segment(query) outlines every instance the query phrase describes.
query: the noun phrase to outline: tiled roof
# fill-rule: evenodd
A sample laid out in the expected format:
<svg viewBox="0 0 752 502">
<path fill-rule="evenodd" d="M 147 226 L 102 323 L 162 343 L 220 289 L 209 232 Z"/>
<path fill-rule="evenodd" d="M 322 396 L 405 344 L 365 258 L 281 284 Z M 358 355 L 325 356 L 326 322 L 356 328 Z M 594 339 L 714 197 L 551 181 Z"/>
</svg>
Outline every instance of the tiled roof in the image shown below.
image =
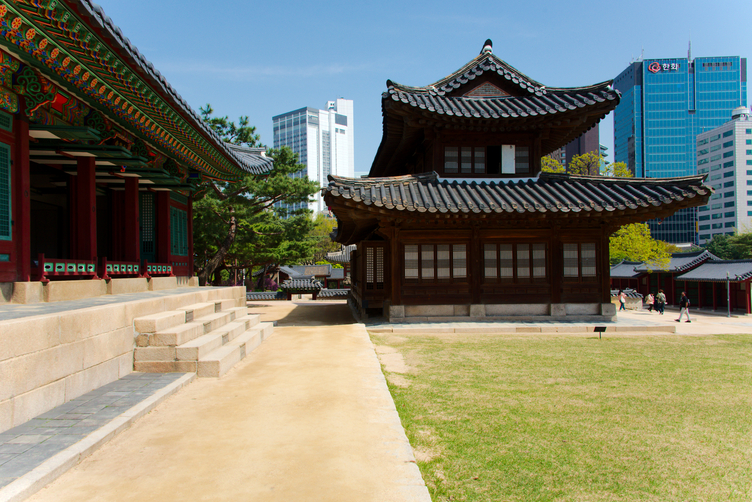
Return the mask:
<svg viewBox="0 0 752 502">
<path fill-rule="evenodd" d="M 89 0 L 67 0 L 65 3 L 82 17 L 87 25 L 95 29 L 97 34 L 109 46 L 118 52 L 121 57 L 125 57 L 127 64 L 135 68 L 153 90 L 159 93 L 186 121 L 212 143 L 212 145 L 234 163 L 247 172 L 254 173 L 254 164 L 239 156 L 212 130 L 167 81 L 165 77 L 148 61 L 105 13 L 101 6 Z"/>
<path fill-rule="evenodd" d="M 279 286 L 281 290 L 308 291 L 316 291 L 321 289 L 324 287 L 320 281 L 310 278 L 300 279 L 289 279 L 283 282 L 283 284 Z"/>
<path fill-rule="evenodd" d="M 246 300 L 266 301 L 277 300 L 285 300 L 288 298 L 284 292 L 280 291 L 275 292 L 271 291 L 265 292 L 246 292 Z"/>
<path fill-rule="evenodd" d="M 265 174 L 269 172 L 273 169 L 274 163 L 273 159 L 264 155 L 264 149 L 258 148 L 252 148 L 226 143 L 230 150 L 234 153 L 237 158 L 243 162 L 247 171 L 252 174 Z"/>
<path fill-rule="evenodd" d="M 724 282 L 726 282 L 728 272 L 729 282 L 740 282 L 752 279 L 752 260 L 723 260 L 711 259 L 702 264 L 698 267 L 683 274 L 675 278 L 676 281 Z"/>
<path fill-rule="evenodd" d="M 350 289 L 323 289 L 318 293 L 317 298 L 345 298 L 348 296 Z"/>
<path fill-rule="evenodd" d="M 442 179 L 435 173 L 422 174 L 382 178 L 346 178 L 329 175 L 329 185 L 324 189 L 327 202 L 336 203 L 337 199 L 346 199 L 367 207 L 416 213 L 488 214 L 492 213 L 516 215 L 522 213 L 602 213 L 653 208 L 684 202 L 682 208 L 705 204 L 712 193 L 712 188 L 703 184 L 703 175 L 675 178 L 653 179 L 611 178 L 543 173 L 537 178 L 513 181 L 472 182 Z"/>
<path fill-rule="evenodd" d="M 345 275 L 344 274 L 344 268 L 335 268 L 333 267 L 328 278 L 334 280 L 339 280 L 344 279 Z"/>
<path fill-rule="evenodd" d="M 623 291 L 625 294 L 627 298 L 643 298 L 643 295 L 632 289 L 624 289 Z M 611 298 L 612 297 L 618 297 L 620 290 L 616 289 L 610 291 Z"/>
<path fill-rule="evenodd" d="M 642 262 L 627 261 L 625 260 L 621 262 L 612 266 L 610 270 L 610 278 L 623 278 L 627 279 L 634 278 L 638 277 L 644 273 L 644 272 L 637 271 L 634 269 L 638 266 L 642 265 Z"/>
<path fill-rule="evenodd" d="M 426 139 L 421 130 L 428 128 L 486 132 L 523 133 L 546 130 L 540 139 L 541 152 L 545 155 L 575 139 L 595 125 L 617 106 L 621 95 L 612 86 L 611 80 L 588 86 L 567 88 L 547 87 L 523 74 L 485 49 L 481 54 L 452 74 L 428 86 L 418 87 L 407 86 L 388 80 L 387 91 L 382 94 L 383 137 L 370 171 L 370 176 L 385 176 L 397 174 L 405 162 L 409 162 L 418 145 Z M 498 90 L 497 94 L 484 92 L 475 95 L 475 91 L 485 85 Z M 506 89 L 497 88 L 494 81 Z"/>
<path fill-rule="evenodd" d="M 719 258 L 706 250 L 687 253 L 673 253 L 669 265 L 664 271 L 676 273 L 681 273 L 699 265 L 708 260 L 714 259 L 718 260 Z M 648 272 L 648 266 L 644 263 L 636 267 L 639 272 Z"/>
<path fill-rule="evenodd" d="M 356 249 L 356 245 L 352 244 L 354 245 L 343 246 L 341 250 L 334 252 L 327 253 L 326 260 L 330 262 L 342 264 L 349 264 L 351 259 L 351 252 Z"/>
</svg>

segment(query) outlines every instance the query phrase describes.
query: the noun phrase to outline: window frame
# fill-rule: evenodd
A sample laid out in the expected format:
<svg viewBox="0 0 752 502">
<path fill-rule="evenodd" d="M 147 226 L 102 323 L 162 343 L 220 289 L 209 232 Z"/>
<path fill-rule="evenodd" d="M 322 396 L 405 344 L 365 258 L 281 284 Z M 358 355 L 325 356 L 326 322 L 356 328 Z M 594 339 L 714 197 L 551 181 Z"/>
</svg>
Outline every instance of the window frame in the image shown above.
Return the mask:
<svg viewBox="0 0 752 502">
<path fill-rule="evenodd" d="M 528 241 L 507 241 L 489 240 L 481 242 L 481 264 L 480 271 L 482 284 L 549 284 L 551 276 L 549 242 L 540 240 Z M 535 254 L 535 246 L 542 246 L 543 250 L 544 276 L 536 275 L 537 264 Z M 527 276 L 521 277 L 519 272 L 522 268 L 520 258 L 521 246 L 527 246 Z M 502 267 L 502 247 L 511 246 L 511 267 Z M 487 252 L 494 252 L 493 267 L 489 266 Z M 501 275 L 502 268 L 511 268 L 512 276 Z M 490 268 L 495 268 L 495 276 L 490 276 L 486 274 Z M 487 247 L 494 247 L 493 251 Z"/>
<path fill-rule="evenodd" d="M 464 284 L 469 283 L 469 243 L 453 241 L 406 241 L 401 246 L 401 266 L 402 270 L 401 277 L 404 284 L 409 285 L 431 285 Z M 439 247 L 448 247 L 448 276 L 440 277 L 440 268 Z M 424 262 L 425 256 L 423 252 L 432 254 L 432 275 L 424 278 Z M 416 268 L 408 268 L 408 251 L 417 253 L 415 260 Z M 458 275 L 458 270 L 462 268 L 461 258 L 454 258 L 460 253 L 464 253 L 464 275 Z M 416 275 L 407 276 L 408 270 L 415 270 Z M 407 249 L 413 246 L 417 247 L 417 251 Z M 460 245 L 464 250 L 459 250 Z"/>
</svg>

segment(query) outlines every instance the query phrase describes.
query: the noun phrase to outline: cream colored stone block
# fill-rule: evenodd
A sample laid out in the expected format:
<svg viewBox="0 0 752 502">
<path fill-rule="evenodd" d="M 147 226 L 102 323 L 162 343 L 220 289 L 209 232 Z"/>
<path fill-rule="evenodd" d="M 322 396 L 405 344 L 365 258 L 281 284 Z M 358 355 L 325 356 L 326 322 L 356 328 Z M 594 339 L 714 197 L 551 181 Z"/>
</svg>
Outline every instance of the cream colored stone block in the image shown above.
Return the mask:
<svg viewBox="0 0 752 502">
<path fill-rule="evenodd" d="M 0 304 L 10 303 L 12 300 L 14 287 L 12 282 L 7 282 L 5 283 L 0 283 Z"/>
<path fill-rule="evenodd" d="M 132 353 L 134 344 L 133 328 L 129 327 L 91 337 L 83 341 L 84 353 L 83 359 L 84 368 L 88 368 L 123 355 L 127 353 Z"/>
<path fill-rule="evenodd" d="M 568 311 L 567 309 L 567 305 L 563 304 L 551 304 L 550 307 L 550 315 L 553 316 L 563 316 L 567 315 Z"/>
<path fill-rule="evenodd" d="M 600 304 L 593 303 L 591 304 L 565 304 L 566 311 L 566 315 L 570 316 L 575 315 L 598 315 L 601 309 Z"/>
<path fill-rule="evenodd" d="M 612 316 L 616 315 L 616 307 L 614 304 L 610 303 L 604 303 L 602 304 L 601 305 L 601 315 L 606 316 Z"/>
<path fill-rule="evenodd" d="M 78 342 L 59 346 L 8 360 L 12 366 L 10 380 L 14 396 L 18 396 L 34 389 L 62 379 L 67 376 L 83 370 L 83 342 Z"/>
<path fill-rule="evenodd" d="M 46 316 L 31 317 L 0 322 L 0 361 L 12 356 L 18 356 L 50 348 L 60 344 L 60 329 L 58 316 L 50 315 Z"/>
<path fill-rule="evenodd" d="M 176 352 L 176 348 L 173 346 L 159 346 L 155 347 L 140 347 L 134 350 L 134 362 L 151 361 L 173 361 L 177 359 Z"/>
<path fill-rule="evenodd" d="M 149 282 L 149 290 L 154 291 L 164 290 L 177 288 L 177 281 L 176 277 L 152 277 Z"/>
<path fill-rule="evenodd" d="M 192 277 L 190 277 L 188 281 L 188 287 L 197 287 L 199 286 L 199 282 L 198 277 L 194 276 Z"/>
<path fill-rule="evenodd" d="M 146 361 L 142 362 L 134 362 L 134 370 L 136 371 L 150 373 L 169 373 L 176 372 L 195 373 L 197 370 L 197 363 L 194 361 L 170 361 L 166 362 L 156 361 Z"/>
<path fill-rule="evenodd" d="M 206 303 L 205 299 L 200 298 L 200 295 L 193 293 L 187 294 L 171 295 L 164 298 L 164 306 L 165 310 L 176 310 L 187 305 L 199 303 Z"/>
<path fill-rule="evenodd" d="M 229 309 L 238 307 L 242 307 L 242 305 L 237 305 L 237 300 L 235 299 L 224 299 L 226 300 L 221 300 L 219 301 L 220 305 L 220 309 L 224 311 Z"/>
<path fill-rule="evenodd" d="M 31 391 L 15 397 L 13 401 L 13 427 L 20 425 L 25 422 L 62 404 L 66 401 L 65 396 L 65 382 L 60 380 L 32 390 Z"/>
<path fill-rule="evenodd" d="M 41 282 L 15 282 L 13 285 L 13 290 L 12 303 L 23 304 L 39 303 L 45 301 L 43 285 Z"/>
<path fill-rule="evenodd" d="M 68 376 L 64 379 L 65 387 L 65 397 L 66 401 L 73 399 L 93 390 L 103 386 L 118 379 L 120 364 L 118 360 L 114 359 Z"/>
<path fill-rule="evenodd" d="M 165 312 L 161 312 L 147 316 L 141 317 L 134 319 L 134 328 L 137 333 L 153 333 L 158 331 L 165 330 L 180 324 L 185 323 L 186 315 L 184 311 L 169 311 Z"/>
<path fill-rule="evenodd" d="M 118 378 L 122 378 L 127 375 L 133 372 L 133 353 L 128 353 L 116 358 L 118 365 Z"/>
<path fill-rule="evenodd" d="M 113 295 L 116 294 L 121 294 L 145 292 L 149 290 L 148 286 L 148 282 L 146 278 L 122 278 L 118 279 L 113 279 L 107 282 L 107 294 Z"/>
<path fill-rule="evenodd" d="M 1 433 L 13 427 L 13 399 L 8 399 L 0 402 L 0 433 Z"/>
<path fill-rule="evenodd" d="M 107 294 L 107 286 L 105 281 L 92 279 L 91 280 L 83 279 L 82 280 L 66 281 L 52 281 L 43 286 L 45 301 L 52 302 L 74 300 L 97 297 Z"/>
<path fill-rule="evenodd" d="M 395 320 L 403 319 L 405 316 L 405 309 L 404 305 L 390 305 L 389 308 L 389 314 L 388 314 L 390 321 Z"/>
<path fill-rule="evenodd" d="M 470 306 L 468 305 L 454 305 L 454 316 L 457 317 L 469 317 L 470 313 Z"/>
<path fill-rule="evenodd" d="M 3 401 L 12 398 L 14 394 L 15 385 L 13 381 L 15 370 L 17 366 L 16 359 L 8 359 L 4 361 L 0 361 L 0 401 Z"/>
<path fill-rule="evenodd" d="M 80 340 L 103 333 L 112 331 L 123 328 L 130 325 L 125 313 L 125 308 L 122 304 L 118 304 L 64 312 L 60 316 L 60 337 L 62 343 L 66 343 Z"/>
<path fill-rule="evenodd" d="M 454 315 L 454 305 L 410 305 L 405 307 L 405 317 L 450 317 Z"/>
<path fill-rule="evenodd" d="M 142 300 L 140 301 L 128 302 L 124 304 L 124 311 L 126 319 L 130 322 L 136 318 L 150 315 L 167 310 L 175 310 L 165 308 L 164 298 L 155 298 L 157 299 Z"/>
<path fill-rule="evenodd" d="M 469 312 L 470 317 L 485 317 L 486 315 L 486 308 L 485 304 L 472 304 L 474 305 L 470 305 L 470 314 Z"/>
<path fill-rule="evenodd" d="M 486 316 L 532 316 L 536 315 L 541 316 L 548 316 L 550 312 L 549 304 L 488 304 L 486 307 Z"/>
</svg>

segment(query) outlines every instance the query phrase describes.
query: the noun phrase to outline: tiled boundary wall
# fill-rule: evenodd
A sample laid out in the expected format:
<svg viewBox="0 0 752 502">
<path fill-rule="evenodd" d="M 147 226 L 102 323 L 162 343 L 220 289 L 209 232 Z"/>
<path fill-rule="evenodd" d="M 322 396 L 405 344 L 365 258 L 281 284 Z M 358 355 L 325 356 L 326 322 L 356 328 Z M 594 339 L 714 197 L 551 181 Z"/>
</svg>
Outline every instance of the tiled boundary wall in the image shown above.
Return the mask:
<svg viewBox="0 0 752 502">
<path fill-rule="evenodd" d="M 135 344 L 134 318 L 176 309 L 192 304 L 219 300 L 236 299 L 236 306 L 245 306 L 245 286 L 212 289 L 196 288 L 195 292 L 178 294 L 69 311 L 0 322 L 0 433 L 55 407 L 126 375 L 133 371 L 133 352 Z"/>
</svg>

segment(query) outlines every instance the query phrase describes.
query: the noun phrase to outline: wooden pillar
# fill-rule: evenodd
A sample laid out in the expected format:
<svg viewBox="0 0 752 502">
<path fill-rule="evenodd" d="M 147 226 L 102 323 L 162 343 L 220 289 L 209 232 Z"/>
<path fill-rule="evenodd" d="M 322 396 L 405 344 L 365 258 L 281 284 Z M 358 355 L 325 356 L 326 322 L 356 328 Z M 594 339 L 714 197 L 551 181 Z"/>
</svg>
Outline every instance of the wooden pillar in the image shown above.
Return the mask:
<svg viewBox="0 0 752 502">
<path fill-rule="evenodd" d="M 698 308 L 702 308 L 703 306 L 703 287 L 704 283 L 700 282 L 697 282 L 698 298 Z"/>
<path fill-rule="evenodd" d="M 746 313 L 748 314 L 752 313 L 752 294 L 750 291 L 750 287 L 752 284 L 749 280 L 744 283 L 745 285 L 745 300 L 746 306 L 745 304 Z"/>
<path fill-rule="evenodd" d="M 158 263 L 170 263 L 171 246 L 170 223 L 170 193 L 165 191 L 160 191 L 156 193 L 155 201 L 156 233 L 156 258 Z"/>
<path fill-rule="evenodd" d="M 24 113 L 19 113 L 14 121 L 14 129 L 15 139 L 12 172 L 14 192 L 11 200 L 14 207 L 12 214 L 13 227 L 11 233 L 16 241 L 16 259 L 17 281 L 26 282 L 30 281 L 31 267 L 31 258 L 30 191 L 29 138 L 29 126 L 28 121 Z"/>
<path fill-rule="evenodd" d="M 135 261 L 140 262 L 140 229 L 139 206 L 139 179 L 134 177 L 129 177 L 125 179 L 125 198 L 122 225 L 124 237 L 123 250 L 125 261 Z"/>
<path fill-rule="evenodd" d="M 402 273 L 400 265 L 399 240 L 399 230 L 396 226 L 392 226 L 389 233 L 390 256 L 388 273 L 391 281 L 390 288 L 390 305 L 402 305 L 401 296 Z"/>
<path fill-rule="evenodd" d="M 188 261 L 187 259 L 188 267 L 188 275 L 193 277 L 194 265 L 194 258 L 193 235 L 193 201 L 192 196 L 188 198 L 187 209 L 187 221 L 188 243 Z"/>
<path fill-rule="evenodd" d="M 556 304 L 561 303 L 561 298 L 563 279 L 563 249 L 560 237 L 561 227 L 558 225 L 553 225 L 551 231 L 550 247 L 551 293 L 551 303 Z"/>
<path fill-rule="evenodd" d="M 717 302 L 717 295 L 716 284 L 714 281 L 712 284 L 713 308 L 713 311 L 717 310 L 718 307 Z"/>
<path fill-rule="evenodd" d="M 598 247 L 599 255 L 596 260 L 597 268 L 597 273 L 600 274 L 601 280 L 601 303 L 611 303 L 610 288 L 610 259 L 609 238 L 611 233 L 608 228 L 602 227 L 601 230 L 601 238 Z M 563 262 L 562 264 L 562 275 L 563 273 Z"/>
<path fill-rule="evenodd" d="M 97 256 L 96 197 L 96 173 L 94 157 L 77 157 L 77 216 L 78 238 L 77 255 L 70 258 L 86 260 L 94 260 Z"/>
<path fill-rule="evenodd" d="M 479 226 L 476 224 L 472 226 L 472 236 L 468 252 L 466 265 L 470 280 L 471 298 L 471 302 L 476 305 L 481 303 L 481 278 L 483 269 L 484 257 L 481 245 L 480 233 Z"/>
</svg>

